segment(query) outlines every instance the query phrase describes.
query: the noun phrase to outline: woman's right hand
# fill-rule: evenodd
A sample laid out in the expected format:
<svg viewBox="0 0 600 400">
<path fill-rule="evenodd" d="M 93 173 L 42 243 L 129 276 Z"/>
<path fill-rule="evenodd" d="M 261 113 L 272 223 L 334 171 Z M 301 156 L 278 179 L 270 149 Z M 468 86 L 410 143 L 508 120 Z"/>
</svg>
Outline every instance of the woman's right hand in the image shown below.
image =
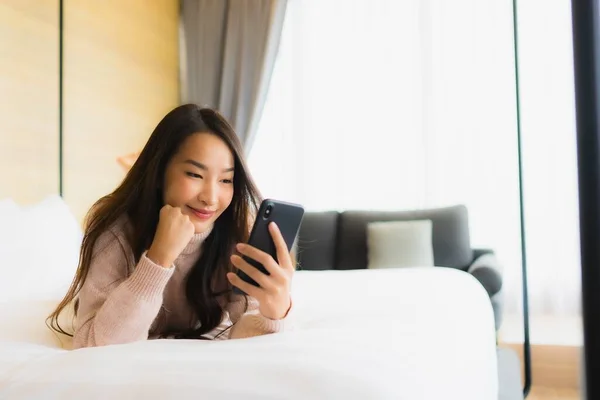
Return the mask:
<svg viewBox="0 0 600 400">
<path fill-rule="evenodd" d="M 183 213 L 179 207 L 174 207 L 166 205 L 161 208 L 159 216 L 159 220 L 153 241 L 146 255 L 150 260 L 157 264 L 167 268 L 171 267 L 176 259 L 191 240 L 195 232 L 195 228 L 189 217 Z"/>
</svg>

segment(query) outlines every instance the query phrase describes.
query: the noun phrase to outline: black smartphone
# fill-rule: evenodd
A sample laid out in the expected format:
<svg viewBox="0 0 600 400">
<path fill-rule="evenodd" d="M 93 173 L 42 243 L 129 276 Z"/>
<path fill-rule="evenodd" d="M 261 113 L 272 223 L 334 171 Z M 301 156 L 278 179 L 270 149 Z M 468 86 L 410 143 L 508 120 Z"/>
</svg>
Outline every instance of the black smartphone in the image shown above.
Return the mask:
<svg viewBox="0 0 600 400">
<path fill-rule="evenodd" d="M 271 255 L 277 262 L 277 252 L 268 227 L 271 222 L 275 222 L 279 228 L 287 246 L 288 253 L 290 251 L 298 234 L 304 214 L 304 209 L 301 205 L 273 199 L 264 199 L 261 204 L 248 240 L 248 244 Z M 268 271 L 258 262 L 243 255 L 243 259 L 263 273 L 269 275 Z M 243 271 L 238 270 L 237 275 L 246 282 L 258 287 L 259 285 Z M 235 293 L 244 294 L 244 292 L 235 286 L 233 289 Z"/>
</svg>

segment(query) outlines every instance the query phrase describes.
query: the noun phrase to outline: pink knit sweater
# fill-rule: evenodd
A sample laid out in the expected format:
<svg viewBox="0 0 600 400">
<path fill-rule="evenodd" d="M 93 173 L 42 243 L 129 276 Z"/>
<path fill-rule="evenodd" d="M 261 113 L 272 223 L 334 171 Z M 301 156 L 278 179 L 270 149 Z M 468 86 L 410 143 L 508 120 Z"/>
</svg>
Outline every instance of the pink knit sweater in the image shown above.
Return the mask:
<svg viewBox="0 0 600 400">
<path fill-rule="evenodd" d="M 181 331 L 197 327 L 198 321 L 185 296 L 185 278 L 201 254 L 203 242 L 210 232 L 195 235 L 174 263 L 175 268 L 164 268 L 152 262 L 144 254 L 134 268 L 134 255 L 125 238 L 125 230 L 129 228 L 127 220 L 123 218 L 99 238 L 94 248 L 91 264 L 87 278 L 78 296 L 79 303 L 73 341 L 73 348 L 120 344 L 155 338 L 166 332 Z M 244 314 L 245 303 L 243 296 L 233 296 L 229 301 L 224 300 L 225 310 L 221 324 L 204 337 L 211 339 L 241 338 L 279 332 L 290 327 L 290 313 L 282 320 L 273 320 L 263 317 L 258 311 L 258 301 L 249 297 L 248 309 Z"/>
</svg>

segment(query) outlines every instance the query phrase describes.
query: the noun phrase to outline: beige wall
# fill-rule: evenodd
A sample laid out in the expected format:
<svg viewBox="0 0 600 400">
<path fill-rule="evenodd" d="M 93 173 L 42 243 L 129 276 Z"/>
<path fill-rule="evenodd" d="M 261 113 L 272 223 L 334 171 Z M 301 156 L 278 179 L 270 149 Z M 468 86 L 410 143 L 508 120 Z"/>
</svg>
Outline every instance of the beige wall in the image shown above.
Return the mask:
<svg viewBox="0 0 600 400">
<path fill-rule="evenodd" d="M 64 197 L 80 221 L 94 201 L 113 190 L 123 178 L 123 169 L 116 161 L 117 157 L 140 149 L 161 117 L 179 103 L 178 52 L 179 0 L 64 0 L 64 132 Z M 49 194 L 58 193 L 58 35 L 58 0 L 1 0 L 0 5 L 0 148 L 0 198 L 12 197 L 21 203 L 36 202 Z"/>
<path fill-rule="evenodd" d="M 58 68 L 58 0 L 1 0 L 0 5 L 0 198 L 11 197 L 21 204 L 28 204 L 36 202 L 48 195 L 58 193 L 59 188 L 58 167 L 58 85 L 59 81 Z"/>
<path fill-rule="evenodd" d="M 64 158 L 64 197 L 74 212 L 81 220 L 95 200 L 113 190 L 123 178 L 124 172 L 116 160 L 118 156 L 138 150 L 143 145 L 162 116 L 179 103 L 178 64 L 178 0 L 65 0 L 64 119 Z"/>
</svg>

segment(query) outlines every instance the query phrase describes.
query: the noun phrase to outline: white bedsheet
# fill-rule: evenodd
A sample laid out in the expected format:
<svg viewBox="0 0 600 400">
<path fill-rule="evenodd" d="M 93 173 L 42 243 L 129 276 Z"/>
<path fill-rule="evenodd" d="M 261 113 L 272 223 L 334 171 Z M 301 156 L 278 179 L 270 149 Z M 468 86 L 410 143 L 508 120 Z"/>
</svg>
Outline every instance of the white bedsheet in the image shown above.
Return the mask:
<svg viewBox="0 0 600 400">
<path fill-rule="evenodd" d="M 235 399 L 427 399 L 496 400 L 498 386 L 493 314 L 486 292 L 475 279 L 463 272 L 441 268 L 405 268 L 369 271 L 297 272 L 293 289 L 297 326 L 293 332 L 247 339 L 214 342 L 178 340 L 161 340 L 70 351 L 58 348 L 56 338 L 45 329 L 43 317 L 53 304 L 46 301 L 25 301 L 0 304 L 0 399 L 66 399 L 77 398 L 106 399 Z"/>
</svg>

